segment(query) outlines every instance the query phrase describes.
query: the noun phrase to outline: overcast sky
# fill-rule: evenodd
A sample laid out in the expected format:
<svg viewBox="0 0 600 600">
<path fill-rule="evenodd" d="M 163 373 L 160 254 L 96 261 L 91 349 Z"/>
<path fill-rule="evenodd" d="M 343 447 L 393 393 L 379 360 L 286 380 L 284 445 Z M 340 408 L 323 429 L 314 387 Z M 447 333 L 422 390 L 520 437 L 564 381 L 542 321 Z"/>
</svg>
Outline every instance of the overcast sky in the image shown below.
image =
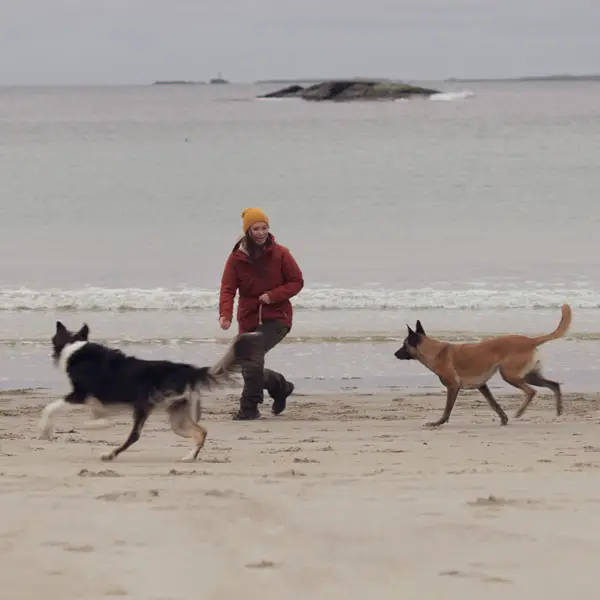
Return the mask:
<svg viewBox="0 0 600 600">
<path fill-rule="evenodd" d="M 57 84 L 148 83 L 158 79 L 188 79 L 205 80 L 221 71 L 229 80 L 242 81 L 271 78 L 346 76 L 376 76 L 409 79 L 444 79 L 448 77 L 507 77 L 534 74 L 600 72 L 600 0 L 0 0 L 0 84 Z"/>
</svg>

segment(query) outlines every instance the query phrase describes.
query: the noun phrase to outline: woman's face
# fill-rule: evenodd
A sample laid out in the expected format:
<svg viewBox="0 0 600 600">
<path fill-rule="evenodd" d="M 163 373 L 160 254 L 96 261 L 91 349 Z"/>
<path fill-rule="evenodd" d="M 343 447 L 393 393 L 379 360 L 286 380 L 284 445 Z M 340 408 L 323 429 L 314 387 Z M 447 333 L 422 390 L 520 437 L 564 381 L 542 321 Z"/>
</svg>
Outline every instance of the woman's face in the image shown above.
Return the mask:
<svg viewBox="0 0 600 600">
<path fill-rule="evenodd" d="M 264 245 L 267 240 L 269 231 L 269 226 L 264 222 L 256 222 L 250 227 L 249 232 L 251 236 L 255 243 L 261 246 Z"/>
</svg>

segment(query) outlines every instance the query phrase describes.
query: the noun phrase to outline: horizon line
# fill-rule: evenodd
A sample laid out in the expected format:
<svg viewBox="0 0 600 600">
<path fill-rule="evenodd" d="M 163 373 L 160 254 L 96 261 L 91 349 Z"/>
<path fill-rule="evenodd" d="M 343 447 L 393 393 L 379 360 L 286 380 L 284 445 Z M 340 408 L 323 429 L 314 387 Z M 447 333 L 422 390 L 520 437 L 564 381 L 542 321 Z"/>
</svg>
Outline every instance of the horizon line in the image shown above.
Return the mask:
<svg viewBox="0 0 600 600">
<path fill-rule="evenodd" d="M 341 80 L 366 80 L 428 82 L 459 83 L 512 82 L 551 81 L 600 81 L 600 74 L 588 73 L 579 74 L 571 73 L 558 73 L 542 75 L 527 75 L 507 77 L 457 77 L 435 78 L 409 78 L 353 76 L 347 77 L 276 77 L 253 80 L 242 80 L 236 81 L 230 80 L 225 83 L 212 83 L 208 80 L 166 79 L 158 79 L 153 81 L 132 83 L 119 82 L 57 83 L 0 83 L 0 88 L 53 87 L 143 87 L 155 85 L 204 85 L 208 86 L 239 85 L 258 85 L 301 82 L 308 83 Z"/>
</svg>

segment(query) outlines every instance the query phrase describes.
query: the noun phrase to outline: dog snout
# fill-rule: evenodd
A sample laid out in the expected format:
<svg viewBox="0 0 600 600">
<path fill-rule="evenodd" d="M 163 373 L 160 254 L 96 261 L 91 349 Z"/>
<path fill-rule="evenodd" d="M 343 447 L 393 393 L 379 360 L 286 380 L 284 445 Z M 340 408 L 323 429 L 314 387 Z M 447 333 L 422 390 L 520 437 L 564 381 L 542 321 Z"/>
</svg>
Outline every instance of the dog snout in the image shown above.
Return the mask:
<svg viewBox="0 0 600 600">
<path fill-rule="evenodd" d="M 414 358 L 410 353 L 406 347 L 407 346 L 403 346 L 397 350 L 394 354 L 395 357 L 400 360 L 411 360 Z"/>
</svg>

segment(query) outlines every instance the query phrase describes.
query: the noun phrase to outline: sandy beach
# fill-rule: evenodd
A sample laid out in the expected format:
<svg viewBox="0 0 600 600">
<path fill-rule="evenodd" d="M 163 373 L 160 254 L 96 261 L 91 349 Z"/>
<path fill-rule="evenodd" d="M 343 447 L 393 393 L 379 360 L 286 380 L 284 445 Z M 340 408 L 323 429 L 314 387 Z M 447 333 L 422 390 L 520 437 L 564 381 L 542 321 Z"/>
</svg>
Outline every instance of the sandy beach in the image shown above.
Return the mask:
<svg viewBox="0 0 600 600">
<path fill-rule="evenodd" d="M 576 590 L 577 599 L 597 597 L 597 553 L 600 546 L 600 430 L 598 426 L 599 395 L 565 395 L 565 414 L 557 419 L 551 395 L 541 393 L 525 416 L 502 428 L 483 400 L 472 392 L 461 395 L 449 424 L 433 432 L 422 425 L 442 412 L 442 394 L 403 396 L 396 394 L 295 396 L 286 414 L 273 418 L 265 404 L 262 420 L 242 423 L 229 420 L 235 401 L 233 394 L 209 396 L 204 407 L 209 440 L 197 464 L 178 463 L 189 445 L 171 433 L 161 412 L 152 417 L 140 442 L 111 464 L 99 461 L 107 446 L 122 442 L 130 424 L 127 414 L 113 417 L 110 429 L 86 429 L 89 416 L 82 408 L 59 417 L 54 441 L 38 441 L 36 429 L 40 408 L 49 398 L 27 391 L 0 395 L 0 543 L 3 595 L 11 600 L 92 600 L 113 597 L 147 600 L 237 599 L 245 597 L 266 599 L 399 598 L 563 598 Z M 498 398 L 511 417 L 520 399 L 504 394 Z"/>
</svg>

